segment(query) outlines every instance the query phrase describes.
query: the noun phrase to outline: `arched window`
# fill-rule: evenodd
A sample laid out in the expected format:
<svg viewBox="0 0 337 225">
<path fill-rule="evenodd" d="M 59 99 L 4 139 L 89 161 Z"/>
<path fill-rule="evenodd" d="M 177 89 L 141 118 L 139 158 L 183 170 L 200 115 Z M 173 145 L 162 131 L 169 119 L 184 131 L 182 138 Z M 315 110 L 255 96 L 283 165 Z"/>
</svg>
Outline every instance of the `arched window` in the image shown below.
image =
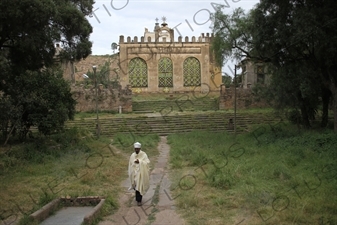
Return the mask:
<svg viewBox="0 0 337 225">
<path fill-rule="evenodd" d="M 161 87 L 173 87 L 173 66 L 172 62 L 170 58 L 165 57 L 160 59 L 158 65 L 158 86 Z"/>
<path fill-rule="evenodd" d="M 145 61 L 145 60 L 142 59 L 138 57 L 139 58 L 135 58 L 131 59 L 128 65 L 128 67 L 129 83 L 130 83 L 132 87 L 146 87 L 148 86 L 148 82 L 147 65 Z"/>
<path fill-rule="evenodd" d="M 201 84 L 201 71 L 200 64 L 199 60 L 193 57 L 189 57 L 184 60 L 183 66 L 183 70 L 184 86 L 200 86 Z"/>
</svg>

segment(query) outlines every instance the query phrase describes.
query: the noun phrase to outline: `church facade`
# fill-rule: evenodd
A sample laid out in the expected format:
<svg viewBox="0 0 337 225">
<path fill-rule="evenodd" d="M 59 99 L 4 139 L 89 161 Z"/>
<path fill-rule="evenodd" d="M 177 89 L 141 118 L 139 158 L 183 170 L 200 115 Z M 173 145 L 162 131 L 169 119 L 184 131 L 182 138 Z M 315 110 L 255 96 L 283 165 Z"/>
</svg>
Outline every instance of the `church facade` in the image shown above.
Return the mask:
<svg viewBox="0 0 337 225">
<path fill-rule="evenodd" d="M 134 38 L 121 36 L 119 40 L 119 74 L 122 87 L 129 85 L 134 93 L 158 93 L 162 92 L 171 93 L 198 92 L 212 92 L 219 91 L 222 81 L 221 68 L 215 66 L 214 56 L 211 51 L 211 47 L 213 36 L 208 34 L 202 34 L 197 38 L 193 36 L 192 38 L 187 37 L 183 38 L 179 36 L 175 42 L 174 30 L 168 27 L 164 17 L 163 22 L 160 26 L 157 19 L 153 32 L 151 32 L 145 27 L 144 36 Z"/>
<path fill-rule="evenodd" d="M 164 18 L 160 26 L 157 19 L 153 32 L 151 32 L 146 28 L 142 37 L 125 38 L 122 34 L 119 38 L 119 52 L 116 60 L 111 59 L 109 55 L 103 56 L 90 56 L 78 62 L 63 62 L 62 67 L 64 71 L 64 78 L 74 84 L 84 80 L 83 76 L 87 71 L 91 71 L 94 65 L 98 66 L 98 70 L 105 63 L 111 61 L 109 76 L 109 80 L 118 79 L 123 88 L 129 86 L 133 93 L 158 93 L 213 92 L 219 92 L 222 84 L 222 74 L 221 67 L 216 66 L 213 53 L 211 49 L 212 45 L 213 35 L 208 33 L 202 34 L 198 37 L 179 37 L 175 41 L 175 36 L 174 29 L 169 28 Z M 245 89 L 251 88 L 257 84 L 267 85 L 271 79 L 266 66 L 262 63 L 254 62 L 248 59 L 243 59 L 240 64 L 242 71 L 242 80 L 241 87 Z M 57 52 L 56 55 L 62 50 L 58 44 L 56 47 Z"/>
</svg>

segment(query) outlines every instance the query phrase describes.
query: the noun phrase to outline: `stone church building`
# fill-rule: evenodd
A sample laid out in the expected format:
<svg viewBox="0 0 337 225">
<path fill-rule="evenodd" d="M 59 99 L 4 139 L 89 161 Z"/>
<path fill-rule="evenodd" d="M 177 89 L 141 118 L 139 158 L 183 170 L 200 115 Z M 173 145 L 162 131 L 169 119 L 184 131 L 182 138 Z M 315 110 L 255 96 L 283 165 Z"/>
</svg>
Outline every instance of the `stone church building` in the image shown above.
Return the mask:
<svg viewBox="0 0 337 225">
<path fill-rule="evenodd" d="M 74 84 L 84 80 L 83 75 L 88 71 L 92 71 L 92 66 L 98 66 L 98 70 L 107 62 L 111 61 L 109 77 L 110 80 L 115 79 L 117 74 L 122 88 L 129 86 L 134 93 L 174 93 L 197 92 L 219 92 L 222 84 L 222 73 L 221 68 L 216 66 L 213 54 L 211 48 L 213 38 L 213 34 L 205 33 L 198 37 L 175 37 L 174 29 L 171 29 L 163 17 L 163 21 L 160 25 L 157 20 L 152 32 L 145 28 L 144 35 L 140 37 L 126 38 L 122 35 L 119 38 L 119 51 L 117 60 L 111 60 L 110 55 L 100 56 L 91 55 L 84 59 L 78 62 L 63 62 L 62 67 L 64 71 L 64 78 Z M 241 88 L 248 89 L 258 83 L 266 85 L 269 81 L 266 66 L 246 59 L 240 63 L 242 68 L 242 79 Z M 58 44 L 56 47 L 56 57 L 62 49 Z"/>
<path fill-rule="evenodd" d="M 160 26 L 157 18 L 154 28 L 152 32 L 145 27 L 144 36 L 134 38 L 121 36 L 119 40 L 119 59 L 120 79 L 122 87 L 129 85 L 134 92 L 139 93 L 155 93 L 164 92 L 168 93 L 199 92 L 218 92 L 222 81 L 221 72 L 221 68 L 215 66 L 214 57 L 211 50 L 212 38 L 214 37 L 208 33 L 204 34 L 197 38 L 193 36 L 192 38 L 186 37 L 185 38 L 179 37 L 175 40 L 174 30 L 169 27 L 164 18 Z"/>
</svg>

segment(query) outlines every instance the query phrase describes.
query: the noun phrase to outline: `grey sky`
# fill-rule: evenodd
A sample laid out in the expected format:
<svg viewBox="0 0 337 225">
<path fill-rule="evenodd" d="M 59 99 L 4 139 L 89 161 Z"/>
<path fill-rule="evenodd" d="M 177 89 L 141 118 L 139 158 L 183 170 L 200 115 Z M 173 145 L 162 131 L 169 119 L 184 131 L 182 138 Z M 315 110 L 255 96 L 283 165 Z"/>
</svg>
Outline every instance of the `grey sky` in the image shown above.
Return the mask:
<svg viewBox="0 0 337 225">
<path fill-rule="evenodd" d="M 92 51 L 93 55 L 103 55 L 112 53 L 111 44 L 114 42 L 119 43 L 119 35 L 124 35 L 125 38 L 129 36 L 133 38 L 135 36 L 140 37 L 144 35 L 145 28 L 149 28 L 149 32 L 153 30 L 157 17 L 162 24 L 162 17 L 167 17 L 166 22 L 170 28 L 176 27 L 175 31 L 175 42 L 179 36 L 199 37 L 201 33 L 211 33 L 211 23 L 209 19 L 209 15 L 214 12 L 214 8 L 217 4 L 226 5 L 225 12 L 231 13 L 234 9 L 240 7 L 246 10 L 251 9 L 260 0 L 217 0 L 213 1 L 205 0 L 186 0 L 182 1 L 172 0 L 96 0 L 94 7 L 94 12 L 93 16 L 88 18 L 93 28 L 93 32 L 90 39 L 93 43 Z"/>
</svg>

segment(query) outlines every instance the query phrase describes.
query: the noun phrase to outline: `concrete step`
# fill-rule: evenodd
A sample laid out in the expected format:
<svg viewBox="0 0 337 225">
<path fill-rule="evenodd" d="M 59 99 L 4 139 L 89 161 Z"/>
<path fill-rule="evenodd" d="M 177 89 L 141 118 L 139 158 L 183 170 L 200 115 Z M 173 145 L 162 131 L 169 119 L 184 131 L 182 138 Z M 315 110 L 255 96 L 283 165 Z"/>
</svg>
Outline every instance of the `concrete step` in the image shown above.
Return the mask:
<svg viewBox="0 0 337 225">
<path fill-rule="evenodd" d="M 167 135 L 173 133 L 189 132 L 195 130 L 205 130 L 217 132 L 221 131 L 234 132 L 233 130 L 227 129 L 229 120 L 230 119 L 234 120 L 234 114 L 232 113 L 221 112 L 209 113 L 199 112 L 201 113 L 182 115 L 171 114 L 167 116 L 158 116 L 158 113 L 156 114 L 146 116 L 142 115 L 136 117 L 132 116 L 124 118 L 110 116 L 107 118 L 100 118 L 99 121 L 101 129 L 101 134 L 106 135 L 113 135 L 117 133 L 128 133 L 132 132 L 133 134 L 156 133 L 159 135 Z M 246 131 L 249 125 L 264 123 L 276 124 L 280 119 L 260 113 L 254 114 L 236 114 L 237 133 Z M 96 126 L 97 122 L 95 117 L 90 119 L 84 119 L 67 122 L 66 127 L 72 127 L 76 126 L 88 129 L 91 133 L 96 133 Z"/>
<path fill-rule="evenodd" d="M 141 101 L 133 101 L 132 106 L 133 108 L 133 112 L 144 111 L 157 111 L 157 112 L 164 109 L 170 108 L 175 111 L 183 110 L 186 111 L 194 110 L 198 111 L 207 110 L 217 110 L 218 108 L 218 103 L 216 98 L 209 98 L 191 99 L 190 97 L 184 96 L 179 96 L 181 97 L 169 100 L 163 100 Z"/>
</svg>

